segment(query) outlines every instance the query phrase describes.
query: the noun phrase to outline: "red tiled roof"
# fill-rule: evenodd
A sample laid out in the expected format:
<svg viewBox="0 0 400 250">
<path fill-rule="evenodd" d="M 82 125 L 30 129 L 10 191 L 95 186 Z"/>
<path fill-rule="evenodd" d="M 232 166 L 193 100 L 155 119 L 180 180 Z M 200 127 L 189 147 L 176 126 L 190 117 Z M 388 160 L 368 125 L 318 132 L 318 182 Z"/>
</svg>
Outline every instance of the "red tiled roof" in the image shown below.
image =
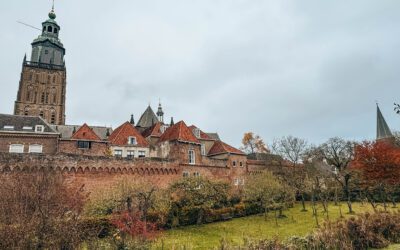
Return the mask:
<svg viewBox="0 0 400 250">
<path fill-rule="evenodd" d="M 187 126 L 184 121 L 181 121 L 168 128 L 161 136 L 159 142 L 167 141 L 171 141 L 175 140 L 185 142 L 195 143 L 199 144 L 200 143 L 198 139 L 194 136 L 192 132 Z"/>
<path fill-rule="evenodd" d="M 198 139 L 209 140 L 215 140 L 209 136 L 201 130 L 200 131 L 200 138 Z M 190 125 L 192 126 L 189 126 L 189 128 L 193 133 L 193 131 L 196 127 L 197 129 L 199 128 L 194 125 Z"/>
<path fill-rule="evenodd" d="M 150 136 L 159 137 L 162 135 L 161 130 L 162 123 L 161 122 L 157 122 L 157 123 L 143 131 L 142 134 L 143 137 L 146 138 Z"/>
<path fill-rule="evenodd" d="M 109 137 L 109 141 L 114 145 L 127 145 L 128 143 L 128 138 L 131 137 L 135 137 L 137 142 L 137 146 L 147 147 L 149 145 L 148 143 L 144 138 L 132 124 L 128 122 L 126 122 L 114 130 L 112 134 Z"/>
<path fill-rule="evenodd" d="M 225 153 L 236 154 L 245 155 L 245 153 L 225 143 L 221 141 L 215 141 L 215 142 L 211 148 L 208 153 L 209 156 L 212 155 L 224 154 Z"/>
<path fill-rule="evenodd" d="M 71 139 L 86 140 L 97 141 L 101 141 L 101 138 L 85 123 L 72 135 Z"/>
</svg>

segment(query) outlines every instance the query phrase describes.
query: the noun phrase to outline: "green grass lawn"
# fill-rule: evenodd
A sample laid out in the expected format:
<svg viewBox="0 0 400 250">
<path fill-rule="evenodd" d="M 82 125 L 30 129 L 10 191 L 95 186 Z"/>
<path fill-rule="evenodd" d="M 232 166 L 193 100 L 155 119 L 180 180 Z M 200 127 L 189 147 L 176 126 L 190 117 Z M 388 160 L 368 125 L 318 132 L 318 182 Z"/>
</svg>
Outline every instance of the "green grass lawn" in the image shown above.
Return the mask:
<svg viewBox="0 0 400 250">
<path fill-rule="evenodd" d="M 263 239 L 276 237 L 280 239 L 284 239 L 293 236 L 304 236 L 313 231 L 316 227 L 316 223 L 312 213 L 311 206 L 307 206 L 308 212 L 301 212 L 301 205 L 297 204 L 295 207 L 288 210 L 284 213 L 288 218 L 278 219 L 278 226 L 276 225 L 274 216 L 271 212 L 268 216 L 266 221 L 263 216 L 258 215 L 234 219 L 226 222 L 220 222 L 197 226 L 191 226 L 165 231 L 162 236 L 157 242 L 153 244 L 153 249 L 212 249 L 218 247 L 222 238 L 236 245 L 242 244 L 245 238 L 258 239 Z M 372 211 L 371 205 L 367 204 L 354 203 L 353 208 L 356 214 Z M 328 210 L 329 220 L 337 220 L 340 216 L 339 207 L 332 204 Z M 319 223 L 322 224 L 327 218 L 326 214 L 322 213 L 322 206 L 319 204 L 318 211 Z M 345 217 L 350 217 L 347 213 L 347 206 L 343 203 L 341 206 L 342 212 Z"/>
</svg>

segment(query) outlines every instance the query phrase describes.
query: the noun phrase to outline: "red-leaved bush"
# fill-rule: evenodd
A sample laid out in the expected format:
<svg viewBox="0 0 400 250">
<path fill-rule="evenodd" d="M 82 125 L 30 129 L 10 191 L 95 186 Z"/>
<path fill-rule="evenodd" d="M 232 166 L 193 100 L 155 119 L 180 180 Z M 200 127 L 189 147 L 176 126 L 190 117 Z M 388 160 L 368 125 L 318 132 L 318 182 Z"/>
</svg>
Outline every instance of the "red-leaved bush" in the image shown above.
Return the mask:
<svg viewBox="0 0 400 250">
<path fill-rule="evenodd" d="M 114 216 L 111 221 L 112 223 L 117 229 L 123 238 L 124 237 L 129 236 L 133 238 L 137 238 L 143 240 L 149 240 L 153 239 L 158 236 L 160 232 L 157 227 L 155 223 L 148 222 L 143 220 L 140 212 L 133 213 L 129 213 L 127 210 L 123 212 Z"/>
</svg>

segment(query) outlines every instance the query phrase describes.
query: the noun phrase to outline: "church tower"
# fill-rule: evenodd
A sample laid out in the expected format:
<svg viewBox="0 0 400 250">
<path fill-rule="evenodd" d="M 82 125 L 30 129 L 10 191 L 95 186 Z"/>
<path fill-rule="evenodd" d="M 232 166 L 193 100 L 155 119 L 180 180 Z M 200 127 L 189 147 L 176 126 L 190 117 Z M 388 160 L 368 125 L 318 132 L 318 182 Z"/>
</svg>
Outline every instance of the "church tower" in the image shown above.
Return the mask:
<svg viewBox="0 0 400 250">
<path fill-rule="evenodd" d="M 59 38 L 60 27 L 55 20 L 56 16 L 54 6 L 49 14 L 49 19 L 42 23 L 42 34 L 32 42 L 32 53 L 29 61 L 25 55 L 22 66 L 22 70 L 17 97 L 15 102 L 14 113 L 16 115 L 40 116 L 51 124 L 61 125 L 65 125 L 65 108 L 66 86 L 66 70 L 64 58 L 65 52 L 64 47 Z"/>
</svg>

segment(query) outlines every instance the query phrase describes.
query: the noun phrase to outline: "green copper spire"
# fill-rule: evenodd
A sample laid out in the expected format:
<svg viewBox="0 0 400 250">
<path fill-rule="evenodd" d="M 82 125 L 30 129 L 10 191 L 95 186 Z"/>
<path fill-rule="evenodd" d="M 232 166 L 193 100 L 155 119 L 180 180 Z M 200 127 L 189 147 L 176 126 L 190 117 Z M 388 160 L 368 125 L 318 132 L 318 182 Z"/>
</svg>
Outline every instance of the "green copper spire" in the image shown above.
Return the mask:
<svg viewBox="0 0 400 250">
<path fill-rule="evenodd" d="M 54 11 L 54 0 L 53 1 L 52 10 L 50 11 L 48 17 L 49 15 L 49 18 L 53 20 L 56 19 L 56 15 Z"/>
</svg>

